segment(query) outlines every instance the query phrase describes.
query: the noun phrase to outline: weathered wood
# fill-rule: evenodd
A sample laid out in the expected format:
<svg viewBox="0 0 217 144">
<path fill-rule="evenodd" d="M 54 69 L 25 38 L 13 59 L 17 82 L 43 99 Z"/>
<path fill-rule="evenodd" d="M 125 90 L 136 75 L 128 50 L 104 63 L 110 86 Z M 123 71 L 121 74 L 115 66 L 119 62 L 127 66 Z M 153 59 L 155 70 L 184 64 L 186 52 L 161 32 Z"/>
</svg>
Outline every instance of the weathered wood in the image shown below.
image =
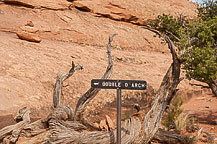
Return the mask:
<svg viewBox="0 0 217 144">
<path fill-rule="evenodd" d="M 50 131 L 45 130 L 47 131 L 44 132 L 39 134 L 34 136 L 35 137 L 28 138 L 24 137 L 20 137 L 21 141 L 22 142 L 18 141 L 19 143 L 20 144 L 49 144 L 47 143 L 49 140 Z"/>
<path fill-rule="evenodd" d="M 30 116 L 29 118 L 30 111 L 25 107 L 21 109 L 20 109 L 17 114 L 15 118 L 15 120 L 19 123 L 12 125 L 8 126 L 0 130 L 0 141 L 2 141 L 6 136 L 11 135 L 11 136 L 7 138 L 7 140 L 5 138 L 5 142 L 7 141 L 7 143 L 13 142 L 12 143 L 16 142 L 17 138 L 18 139 L 20 131 L 24 128 L 23 127 L 29 123 L 30 123 Z"/>
<path fill-rule="evenodd" d="M 198 141 L 198 137 L 199 137 L 201 133 L 203 133 L 207 135 L 207 143 L 214 143 L 214 137 L 209 133 L 205 130 L 201 128 L 196 135 L 189 136 L 183 135 L 168 131 L 162 129 L 158 129 L 157 133 L 155 135 L 152 140 L 155 141 L 157 141 L 164 144 L 189 144 L 196 143 Z"/>
<path fill-rule="evenodd" d="M 153 138 L 153 140 L 155 140 L 161 143 L 166 144 L 188 144 L 193 142 L 194 140 L 194 138 L 189 136 L 182 135 L 172 132 L 167 131 L 162 129 L 158 129 L 158 130 Z"/>
<path fill-rule="evenodd" d="M 91 87 L 85 94 L 81 96 L 77 103 L 75 110 L 75 120 L 81 120 L 83 111 L 84 111 L 85 107 L 97 94 L 100 90 L 101 89 L 93 88 Z M 109 41 L 107 45 L 108 62 L 108 65 L 106 70 L 102 78 L 103 79 L 107 79 L 111 76 L 113 68 L 113 65 L 111 51 L 111 42 L 113 41 L 113 37 L 117 35 L 115 34 L 113 34 L 113 35 L 109 37 Z"/>
<path fill-rule="evenodd" d="M 49 137 L 50 137 L 49 142 L 52 143 L 56 144 L 65 143 L 85 143 L 90 144 L 95 143 L 106 144 L 115 143 L 116 141 L 116 130 L 112 131 L 92 131 L 94 132 L 75 130 L 74 128 L 64 125 L 62 120 L 58 120 L 54 117 L 49 120 L 49 130 L 51 134 Z M 137 117 L 133 117 L 129 119 L 122 122 L 122 126 L 121 130 L 122 136 L 122 143 L 133 143 L 135 138 L 139 137 L 139 135 L 141 128 L 141 122 L 139 118 Z M 68 121 L 68 123 L 74 123 L 76 123 L 73 121 Z"/>
<path fill-rule="evenodd" d="M 217 80 L 216 80 L 212 81 L 212 82 L 208 84 L 211 89 L 213 94 L 217 97 Z"/>
<path fill-rule="evenodd" d="M 142 132 L 144 133 L 142 138 L 140 139 L 139 143 L 148 143 L 153 137 L 157 131 L 159 127 L 160 123 L 161 120 L 165 111 L 167 105 L 170 104 L 171 101 L 174 96 L 177 87 L 180 81 L 179 76 L 180 78 L 180 69 L 181 63 L 178 58 L 176 54 L 174 46 L 170 38 L 153 29 L 147 28 L 145 29 L 147 29 L 153 32 L 154 32 L 164 38 L 167 43 L 172 55 L 173 61 L 166 74 L 164 77 L 159 89 L 158 90 L 156 94 L 156 99 L 155 97 L 154 103 L 150 111 L 145 115 L 143 127 L 144 131 Z"/>
<path fill-rule="evenodd" d="M 27 138 L 33 137 L 42 133 L 43 133 L 48 130 L 48 125 L 47 120 L 49 119 L 45 118 L 42 118 L 44 119 L 41 119 L 32 123 L 28 124 L 29 125 L 24 126 L 21 132 L 21 134 Z"/>
<path fill-rule="evenodd" d="M 62 85 L 63 81 L 64 81 L 69 78 L 69 77 L 73 75 L 73 73 L 77 70 L 81 70 L 84 68 L 80 65 L 75 66 L 74 62 L 72 60 L 72 66 L 68 73 L 69 74 L 66 74 L 58 73 L 56 82 L 53 89 L 53 104 L 54 108 L 55 108 L 61 104 L 61 99 Z"/>
<path fill-rule="evenodd" d="M 27 130 L 31 126 L 37 128 L 36 124 L 37 125 L 43 129 L 44 127 L 44 131 L 36 135 L 34 134 L 30 135 L 33 137 L 26 136 L 28 135 L 22 135 L 29 138 L 28 140 L 26 137 L 25 141 L 19 143 L 23 144 L 46 143 L 60 144 L 63 143 L 85 143 L 89 144 L 94 143 L 108 144 L 117 142 L 116 141 L 116 130 L 109 132 L 111 131 L 93 131 L 95 132 L 82 131 L 85 129 L 75 129 L 75 124 L 77 128 L 86 127 L 81 124 L 77 122 L 73 121 L 69 121 L 71 117 L 70 115 L 71 115 L 69 110 L 67 106 L 61 106 L 56 109 L 45 119 L 37 121 L 31 124 L 30 124 L 23 129 Z M 141 122 L 139 118 L 134 116 L 135 117 L 133 117 L 122 122 L 122 130 L 121 128 L 122 136 L 122 143 L 136 143 L 135 140 L 140 138 L 141 124 Z M 154 140 L 158 140 L 160 142 L 169 143 L 167 144 L 183 143 L 189 140 L 187 136 L 179 135 L 159 129 L 154 138 Z M 45 123 L 46 120 L 48 124 L 48 126 L 44 126 L 39 123 Z M 25 137 L 21 137 L 21 139 L 23 138 Z"/>
</svg>

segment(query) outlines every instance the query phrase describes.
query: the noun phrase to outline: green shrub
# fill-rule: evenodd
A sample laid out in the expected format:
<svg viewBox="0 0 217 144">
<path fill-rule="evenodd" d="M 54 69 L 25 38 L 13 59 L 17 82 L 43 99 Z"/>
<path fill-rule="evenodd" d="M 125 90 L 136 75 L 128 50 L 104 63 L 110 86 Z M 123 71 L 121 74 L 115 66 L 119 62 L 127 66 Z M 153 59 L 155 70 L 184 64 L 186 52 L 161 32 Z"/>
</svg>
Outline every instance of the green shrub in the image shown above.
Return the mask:
<svg viewBox="0 0 217 144">
<path fill-rule="evenodd" d="M 177 41 L 177 38 L 179 38 L 179 28 L 182 27 L 183 27 L 183 22 L 184 22 L 183 18 L 175 18 L 172 16 L 165 14 L 161 14 L 163 15 L 158 15 L 158 17 L 157 18 L 153 20 L 149 19 L 148 22 L 149 25 L 153 28 L 163 33 L 168 35 L 169 36 L 171 40 L 176 41 Z"/>
<path fill-rule="evenodd" d="M 129 119 L 131 116 L 131 114 L 129 113 L 125 113 L 123 116 L 122 120 L 124 121 L 125 120 Z"/>
<path fill-rule="evenodd" d="M 186 130 L 186 128 L 188 124 L 188 114 L 181 113 L 175 120 L 175 128 L 176 132 L 180 133 L 182 131 Z"/>
<path fill-rule="evenodd" d="M 213 94 L 217 96 L 216 88 L 217 86 L 215 80 L 217 80 L 217 1 L 213 2 L 209 1 L 205 3 L 204 2 L 203 6 L 198 8 L 198 17 L 193 19 L 186 20 L 181 17 L 174 17 L 166 14 L 160 15 L 154 20 L 149 20 L 149 25 L 153 28 L 170 37 L 170 38 L 175 44 L 179 48 L 180 60 L 182 60 L 183 64 L 182 68 L 186 71 L 186 76 L 189 80 L 192 79 L 207 83 L 212 90 Z"/>
<path fill-rule="evenodd" d="M 177 128 L 176 127 L 176 126 L 175 122 L 176 120 L 180 115 L 181 113 L 182 115 L 183 109 L 181 109 L 181 104 L 182 106 L 183 102 L 180 98 L 175 98 L 172 102 L 167 112 L 167 114 L 164 118 L 163 116 L 162 123 L 168 130 L 173 129 Z"/>
</svg>

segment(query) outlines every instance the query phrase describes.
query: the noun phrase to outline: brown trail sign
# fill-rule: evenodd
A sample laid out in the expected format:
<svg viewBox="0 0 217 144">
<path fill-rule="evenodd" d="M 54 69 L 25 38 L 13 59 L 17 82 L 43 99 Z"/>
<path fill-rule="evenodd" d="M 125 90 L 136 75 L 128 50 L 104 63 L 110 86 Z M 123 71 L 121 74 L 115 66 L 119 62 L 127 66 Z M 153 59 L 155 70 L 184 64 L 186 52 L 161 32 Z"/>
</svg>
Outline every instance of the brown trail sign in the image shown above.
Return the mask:
<svg viewBox="0 0 217 144">
<path fill-rule="evenodd" d="M 146 89 L 146 85 L 147 85 L 146 81 L 138 80 L 116 80 L 100 79 L 93 79 L 91 82 L 91 87 L 95 88 L 108 89 L 121 89 L 138 90 L 144 90 Z"/>
<path fill-rule="evenodd" d="M 91 86 L 92 88 L 109 89 L 117 89 L 117 144 L 121 144 L 121 89 L 136 90 L 145 90 L 147 86 L 147 85 L 146 81 L 138 80 L 117 80 L 99 79 L 92 79 L 91 82 Z"/>
</svg>

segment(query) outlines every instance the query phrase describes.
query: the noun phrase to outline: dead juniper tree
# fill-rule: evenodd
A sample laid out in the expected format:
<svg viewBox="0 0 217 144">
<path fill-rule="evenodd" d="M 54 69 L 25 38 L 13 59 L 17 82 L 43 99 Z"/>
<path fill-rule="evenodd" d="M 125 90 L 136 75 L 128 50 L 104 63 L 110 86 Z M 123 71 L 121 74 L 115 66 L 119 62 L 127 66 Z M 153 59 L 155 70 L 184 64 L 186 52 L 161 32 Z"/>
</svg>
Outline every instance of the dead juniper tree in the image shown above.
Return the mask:
<svg viewBox="0 0 217 144">
<path fill-rule="evenodd" d="M 31 112 L 25 108 L 19 111 L 19 120 L 17 124 L 6 127 L 0 130 L 0 141 L 6 144 L 9 143 L 32 144 L 39 143 L 46 144 L 53 143 L 51 144 L 70 143 L 99 143 L 103 144 L 116 143 L 116 130 L 108 131 L 103 131 L 99 128 L 95 127 L 86 120 L 83 114 L 84 111 L 89 102 L 96 96 L 100 89 L 94 88 L 90 88 L 85 94 L 81 96 L 77 103 L 75 110 L 61 102 L 61 93 L 62 83 L 67 79 L 73 75 L 76 70 L 81 70 L 83 67 L 79 65 L 75 66 L 74 62 L 72 62 L 72 66 L 67 75 L 59 73 L 53 90 L 53 103 L 54 111 L 46 117 L 30 124 L 29 112 Z M 166 74 L 154 98 L 153 104 L 147 114 L 143 111 L 138 112 L 128 119 L 122 122 L 121 135 L 122 135 L 121 140 L 123 144 L 128 143 L 148 143 L 153 138 L 154 138 L 160 141 L 165 141 L 169 143 L 184 143 L 188 140 L 187 137 L 168 133 L 166 133 L 162 130 L 159 127 L 163 114 L 167 106 L 173 98 L 180 80 L 180 66 L 181 64 L 174 50 L 174 46 L 169 37 L 161 35 L 167 43 L 172 55 L 173 61 Z M 111 43 L 115 34 L 108 38 L 110 39 L 107 45 L 108 64 L 107 68 L 102 78 L 107 79 L 111 76 L 113 67 L 111 51 Z"/>
</svg>

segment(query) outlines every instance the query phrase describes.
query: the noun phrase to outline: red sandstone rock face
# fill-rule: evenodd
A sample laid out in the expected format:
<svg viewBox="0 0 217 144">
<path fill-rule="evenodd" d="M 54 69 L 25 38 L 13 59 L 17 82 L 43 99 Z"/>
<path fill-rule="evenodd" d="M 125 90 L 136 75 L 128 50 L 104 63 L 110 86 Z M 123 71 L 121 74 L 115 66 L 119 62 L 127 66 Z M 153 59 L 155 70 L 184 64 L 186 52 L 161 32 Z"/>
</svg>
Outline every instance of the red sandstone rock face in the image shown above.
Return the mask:
<svg viewBox="0 0 217 144">
<path fill-rule="evenodd" d="M 187 0 L 181 1 L 163 0 L 165 1 L 159 0 L 134 0 L 136 1 L 128 0 L 99 0 L 91 1 L 83 0 L 79 0 L 72 3 L 72 4 L 75 8 L 95 14 L 99 16 L 106 17 L 107 17 L 114 20 L 127 22 L 140 25 L 144 25 L 146 20 L 149 19 L 154 18 L 160 14 L 165 13 L 175 16 L 182 14 L 186 16 L 191 17 L 195 15 L 195 5 Z"/>
<path fill-rule="evenodd" d="M 84 66 L 85 70 L 81 72 L 76 72 L 66 83 L 67 87 L 64 87 L 63 92 L 65 100 L 64 103 L 74 106 L 79 97 L 90 87 L 90 80 L 94 78 L 101 78 L 107 64 L 106 49 L 109 34 L 118 33 L 112 44 L 112 52 L 115 66 L 112 78 L 125 79 L 142 79 L 146 81 L 155 88 L 157 89 L 171 61 L 170 53 L 166 45 L 162 43 L 161 39 L 157 37 L 153 37 L 153 33 L 143 29 L 139 25 L 143 25 L 148 18 L 152 18 L 162 13 L 169 13 L 173 15 L 180 13 L 191 17 L 195 15 L 195 6 L 186 0 L 180 2 L 179 0 L 173 1 L 150 0 L 146 1 L 142 0 L 128 1 L 111 0 L 79 1 L 70 2 L 62 0 L 57 0 L 53 1 L 47 0 L 2 0 L 0 3 L 0 99 L 0 113 L 16 111 L 20 107 L 24 105 L 38 110 L 44 107 L 44 111 L 50 108 L 52 101 L 52 91 L 56 76 L 58 72 L 64 72 L 68 71 L 72 60 Z M 42 41 L 38 43 L 29 42 L 18 39 L 15 33 L 21 29 L 27 31 L 23 27 L 28 21 L 32 21 L 34 25 L 33 33 L 37 33 L 40 37 Z M 114 100 L 114 91 L 102 91 L 92 103 L 93 107 Z M 190 86 L 184 81 L 184 88 Z M 40 115 L 46 115 L 46 113 L 40 113 Z"/>
<path fill-rule="evenodd" d="M 70 4 L 71 3 L 65 0 L 54 0 L 56 1 L 50 0 L 1 0 L 5 3 L 15 5 L 22 6 L 30 8 L 42 8 L 54 10 L 62 10 L 67 9 Z"/>
</svg>

